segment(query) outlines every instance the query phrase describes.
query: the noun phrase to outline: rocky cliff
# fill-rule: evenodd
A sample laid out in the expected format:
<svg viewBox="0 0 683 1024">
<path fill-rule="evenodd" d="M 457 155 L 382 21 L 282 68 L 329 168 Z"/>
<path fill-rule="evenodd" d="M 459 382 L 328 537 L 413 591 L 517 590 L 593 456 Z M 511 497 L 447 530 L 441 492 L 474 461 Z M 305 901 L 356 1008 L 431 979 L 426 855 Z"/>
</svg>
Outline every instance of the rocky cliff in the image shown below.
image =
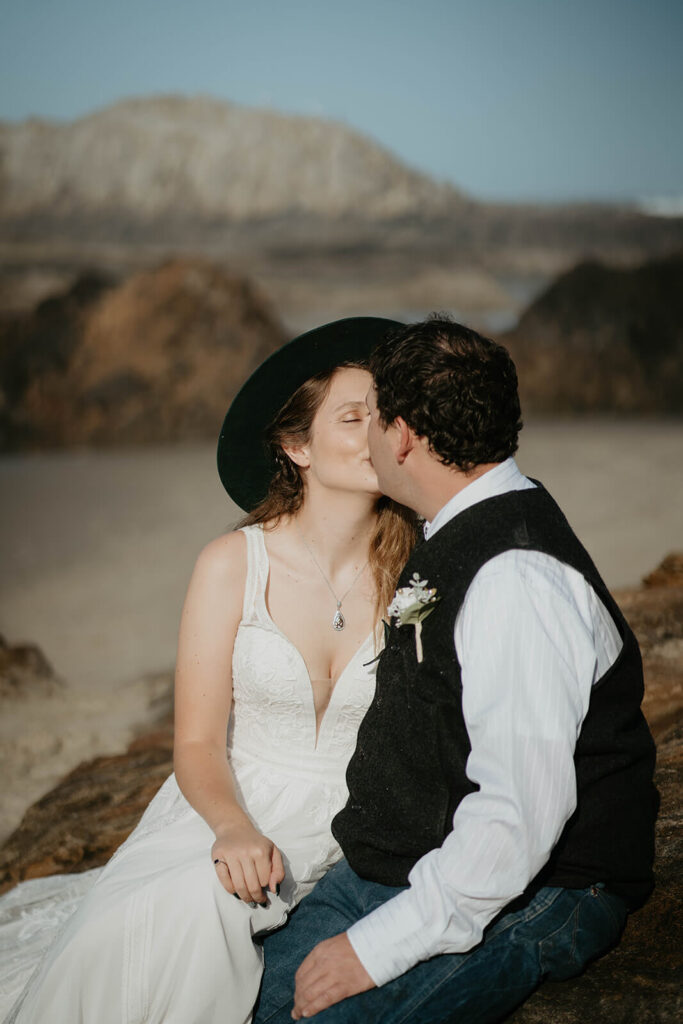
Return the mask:
<svg viewBox="0 0 683 1024">
<path fill-rule="evenodd" d="M 683 251 L 666 259 L 650 261 L 636 268 L 612 267 L 593 262 L 583 263 L 558 278 L 522 315 L 516 328 L 499 339 L 510 348 L 518 368 L 523 407 L 527 411 L 574 413 L 596 412 L 683 413 Z"/>
<path fill-rule="evenodd" d="M 159 267 L 134 274 L 119 284 L 94 274 L 79 278 L 69 290 L 40 303 L 32 313 L 8 316 L 0 327 L 0 448 L 9 449 L 25 446 L 51 447 L 81 443 L 130 443 L 216 437 L 229 402 L 242 382 L 263 359 L 286 340 L 284 331 L 263 295 L 246 278 L 198 259 L 174 260 Z"/>
<path fill-rule="evenodd" d="M 116 279 L 92 272 L 78 277 L 73 285 L 40 303 L 30 312 L 17 311 L 0 318 L 0 450 L 216 438 L 228 402 L 247 375 L 288 336 L 258 285 L 217 263 L 191 258 L 175 260 Z M 585 262 L 557 279 L 523 314 L 516 329 L 498 337 L 510 348 L 517 364 L 524 412 L 562 413 L 683 414 L 683 253 L 630 269 Z M 358 291 L 350 291 L 337 315 L 353 314 Z M 484 285 L 470 272 L 467 288 L 471 294 Z M 381 293 L 388 304 L 392 289 L 388 284 Z M 321 309 L 317 323 L 331 314 Z M 496 290 L 484 290 L 490 301 Z M 413 295 L 407 285 L 402 297 Z M 290 296 L 297 283 L 289 282 Z"/>
<path fill-rule="evenodd" d="M 117 216 L 149 225 L 168 219 L 200 222 L 260 220 L 294 214 L 379 219 L 402 217 L 417 213 L 435 215 L 460 199 L 456 190 L 409 169 L 379 145 L 342 124 L 317 118 L 282 114 L 199 97 L 171 96 L 129 100 L 69 123 L 32 119 L 19 124 L 0 124 L 0 219 L 13 220 L 44 215 L 64 221 L 69 218 L 114 220 Z"/>
<path fill-rule="evenodd" d="M 323 251 L 341 261 L 385 253 L 390 263 L 400 253 L 414 264 L 441 266 L 476 259 L 511 268 L 531 268 L 548 276 L 587 253 L 635 259 L 683 245 L 683 218 L 648 216 L 633 208 L 605 204 L 527 205 L 476 202 L 451 186 L 411 169 L 375 141 L 339 122 L 246 107 L 205 97 L 159 96 L 128 99 L 68 123 L 31 118 L 21 123 L 0 122 L 0 223 L 5 241 L 0 253 L 8 262 L 53 263 L 57 254 L 46 243 L 58 240 L 66 245 L 57 258 L 81 263 L 88 246 L 116 244 L 126 250 L 118 259 L 140 260 L 140 245 L 172 244 L 175 252 L 234 256 L 251 249 L 266 259 L 274 250 L 280 255 Z"/>
</svg>

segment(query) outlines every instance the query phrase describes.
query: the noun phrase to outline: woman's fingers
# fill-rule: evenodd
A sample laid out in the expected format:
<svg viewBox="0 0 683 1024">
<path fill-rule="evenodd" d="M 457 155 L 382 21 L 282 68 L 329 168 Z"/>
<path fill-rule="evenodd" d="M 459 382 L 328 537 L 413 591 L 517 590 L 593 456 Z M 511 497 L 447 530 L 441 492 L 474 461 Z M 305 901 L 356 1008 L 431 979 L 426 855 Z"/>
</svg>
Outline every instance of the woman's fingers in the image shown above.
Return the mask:
<svg viewBox="0 0 683 1024">
<path fill-rule="evenodd" d="M 229 844 L 219 839 L 212 848 L 212 854 L 219 879 L 228 892 L 234 893 L 245 902 L 254 902 L 263 904 L 267 902 L 265 890 L 270 888 L 274 892 L 278 884 L 284 877 L 284 869 L 280 852 L 270 840 L 263 836 L 257 836 L 257 842 L 247 843 Z"/>
<path fill-rule="evenodd" d="M 229 866 L 229 871 L 234 889 L 236 894 L 243 902 L 248 903 L 252 902 L 253 898 L 249 890 L 241 863 L 233 860 Z"/>
<path fill-rule="evenodd" d="M 277 846 L 273 846 L 270 874 L 268 881 L 268 887 L 271 892 L 276 892 L 277 886 L 284 880 L 285 872 L 281 854 Z"/>
<path fill-rule="evenodd" d="M 228 858 L 228 870 L 234 890 L 245 903 L 253 902 L 262 903 L 266 902 L 264 887 L 261 883 L 255 864 L 251 858 Z"/>
<path fill-rule="evenodd" d="M 264 850 L 258 857 L 254 857 L 254 862 L 257 873 L 260 886 L 262 890 L 268 888 L 271 872 L 271 864 L 272 850 Z"/>
<path fill-rule="evenodd" d="M 245 902 L 251 902 L 253 899 L 246 884 L 243 870 L 239 861 L 232 859 L 230 863 L 226 861 L 214 861 L 214 865 L 219 879 L 227 892 L 236 895 Z"/>
<path fill-rule="evenodd" d="M 223 861 L 219 860 L 214 860 L 214 865 L 219 880 L 228 893 L 235 894 L 235 890 L 227 864 Z"/>
<path fill-rule="evenodd" d="M 247 899 L 258 903 L 266 903 L 266 898 L 264 892 L 264 888 L 267 883 L 267 872 L 265 884 L 261 882 L 258 869 L 253 859 L 249 859 L 241 864 L 246 888 L 249 894 Z"/>
</svg>

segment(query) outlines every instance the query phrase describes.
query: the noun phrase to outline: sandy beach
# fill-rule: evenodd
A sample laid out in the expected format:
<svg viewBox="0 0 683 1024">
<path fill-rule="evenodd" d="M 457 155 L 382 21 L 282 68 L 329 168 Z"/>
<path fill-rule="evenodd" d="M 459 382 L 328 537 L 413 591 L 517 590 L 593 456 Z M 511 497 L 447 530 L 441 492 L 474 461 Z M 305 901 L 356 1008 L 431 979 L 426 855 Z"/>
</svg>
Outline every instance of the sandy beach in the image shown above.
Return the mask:
<svg viewBox="0 0 683 1024">
<path fill-rule="evenodd" d="M 6 783 L 0 809 L 0 835 L 14 827 L 26 806 L 82 758 L 123 749 L 135 729 L 158 716 L 175 656 L 176 631 L 184 593 L 195 557 L 203 544 L 236 522 L 240 514 L 224 493 L 216 475 L 213 443 L 162 448 L 51 453 L 0 458 L 0 555 L 2 566 L 0 629 L 9 643 L 37 643 L 67 685 L 62 697 L 7 702 L 3 708 L 0 765 Z M 518 461 L 524 472 L 543 481 L 562 506 L 612 589 L 635 584 L 669 552 L 683 547 L 683 423 L 672 421 L 530 421 L 522 433 Z"/>
</svg>

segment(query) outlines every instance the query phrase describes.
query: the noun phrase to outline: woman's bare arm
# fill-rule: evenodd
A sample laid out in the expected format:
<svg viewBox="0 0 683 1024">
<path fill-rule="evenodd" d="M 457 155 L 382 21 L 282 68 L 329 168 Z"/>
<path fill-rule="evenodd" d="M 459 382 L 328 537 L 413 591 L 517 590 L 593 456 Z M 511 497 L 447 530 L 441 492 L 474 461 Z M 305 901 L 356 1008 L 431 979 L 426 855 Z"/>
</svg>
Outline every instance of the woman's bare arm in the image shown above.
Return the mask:
<svg viewBox="0 0 683 1024">
<path fill-rule="evenodd" d="M 181 619 L 176 673 L 174 765 L 178 784 L 189 803 L 205 819 L 216 835 L 212 856 L 219 860 L 218 875 L 225 888 L 246 900 L 263 901 L 263 887 L 274 889 L 284 876 L 280 854 L 272 842 L 257 831 L 237 801 L 233 779 L 226 753 L 226 734 L 232 699 L 231 663 L 235 636 L 241 618 L 246 572 L 246 552 L 244 534 L 234 533 L 219 538 L 206 546 L 198 558 L 190 583 Z"/>
</svg>

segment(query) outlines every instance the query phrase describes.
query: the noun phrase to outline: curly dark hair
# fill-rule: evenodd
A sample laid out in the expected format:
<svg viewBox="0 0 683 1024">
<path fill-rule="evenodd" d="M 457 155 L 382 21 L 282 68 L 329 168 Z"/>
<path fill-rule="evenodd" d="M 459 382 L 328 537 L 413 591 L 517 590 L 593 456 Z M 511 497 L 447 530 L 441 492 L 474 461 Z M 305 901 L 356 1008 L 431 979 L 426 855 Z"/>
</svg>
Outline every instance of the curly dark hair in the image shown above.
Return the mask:
<svg viewBox="0 0 683 1024">
<path fill-rule="evenodd" d="M 377 393 L 377 405 L 381 421 L 387 426 L 400 415 L 418 435 L 427 438 L 430 448 L 443 463 L 467 472 L 478 465 L 503 461 L 515 453 L 522 424 L 515 365 L 504 347 L 441 315 L 432 314 L 427 320 L 396 330 L 374 350 L 370 363 Z"/>
</svg>

